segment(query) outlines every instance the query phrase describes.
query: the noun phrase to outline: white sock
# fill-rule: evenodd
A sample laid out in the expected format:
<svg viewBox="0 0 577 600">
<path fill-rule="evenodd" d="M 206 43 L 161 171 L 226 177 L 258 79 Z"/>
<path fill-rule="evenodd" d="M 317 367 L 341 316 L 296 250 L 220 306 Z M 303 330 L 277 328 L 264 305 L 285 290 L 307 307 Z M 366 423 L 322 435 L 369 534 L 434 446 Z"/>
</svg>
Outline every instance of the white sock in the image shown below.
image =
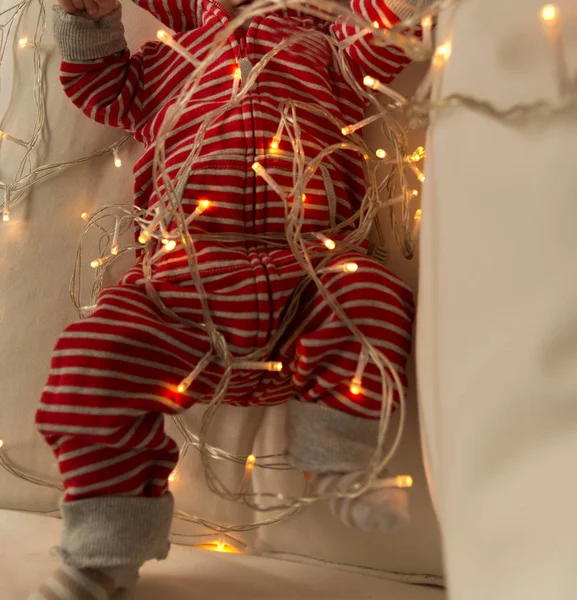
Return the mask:
<svg viewBox="0 0 577 600">
<path fill-rule="evenodd" d="M 409 523 L 408 497 L 406 491 L 398 488 L 377 488 L 369 491 L 357 498 L 333 498 L 328 501 L 332 513 L 348 526 L 367 532 L 374 532 L 389 533 Z M 346 474 L 323 474 L 318 476 L 318 488 L 321 493 L 330 489 L 344 491 L 351 490 L 354 483 L 358 480 L 360 472 L 354 472 Z"/>
</svg>

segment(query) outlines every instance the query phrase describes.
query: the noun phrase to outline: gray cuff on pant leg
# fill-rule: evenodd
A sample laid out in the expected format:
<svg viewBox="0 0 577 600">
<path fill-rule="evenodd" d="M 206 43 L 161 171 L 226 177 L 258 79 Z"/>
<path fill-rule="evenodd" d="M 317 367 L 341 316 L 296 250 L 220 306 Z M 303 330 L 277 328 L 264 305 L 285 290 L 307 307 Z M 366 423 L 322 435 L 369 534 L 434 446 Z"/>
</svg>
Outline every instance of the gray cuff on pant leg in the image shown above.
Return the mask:
<svg viewBox="0 0 577 600">
<path fill-rule="evenodd" d="M 292 399 L 288 404 L 288 461 L 293 465 L 306 471 L 317 472 L 347 472 L 365 469 L 374 453 L 378 437 L 379 421 L 361 418 L 333 409 L 321 404 L 301 402 Z"/>
<path fill-rule="evenodd" d="M 64 526 L 62 537 L 62 546 L 56 549 L 66 564 L 76 568 L 96 568 L 132 565 L 140 565 L 147 560 L 166 558 L 170 547 L 168 540 L 174 509 L 174 499 L 170 493 L 158 498 L 119 496 L 104 496 L 69 502 L 61 502 L 61 508 Z"/>
<path fill-rule="evenodd" d="M 84 62 L 94 60 L 115 54 L 124 50 L 127 46 L 124 34 L 124 29 L 121 19 L 122 12 L 120 5 L 115 11 L 96 21 L 86 16 L 69 14 L 60 8 L 54 8 L 55 17 L 54 22 L 54 35 L 60 49 L 63 59 L 72 62 Z"/>
</svg>

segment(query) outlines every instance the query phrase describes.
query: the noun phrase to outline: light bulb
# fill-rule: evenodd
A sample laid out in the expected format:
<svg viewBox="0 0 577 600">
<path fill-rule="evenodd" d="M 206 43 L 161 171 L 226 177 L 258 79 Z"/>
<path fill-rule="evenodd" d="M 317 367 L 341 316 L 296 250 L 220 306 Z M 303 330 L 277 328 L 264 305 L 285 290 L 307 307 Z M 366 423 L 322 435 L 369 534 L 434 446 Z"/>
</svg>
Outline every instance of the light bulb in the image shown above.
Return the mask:
<svg viewBox="0 0 577 600">
<path fill-rule="evenodd" d="M 420 221 L 422 213 L 422 211 L 421 209 L 417 209 L 417 210 L 414 217 L 415 221 Z"/>
<path fill-rule="evenodd" d="M 377 158 L 382 159 L 386 158 L 387 154 L 385 150 L 383 149 L 377 149 L 375 153 L 377 157 Z"/>
<path fill-rule="evenodd" d="M 344 271 L 351 273 L 357 272 L 358 268 L 358 267 L 357 263 L 351 262 L 347 262 L 349 263 L 345 263 L 343 267 Z"/>
<path fill-rule="evenodd" d="M 27 37 L 24 37 L 19 40 L 18 44 L 21 49 L 25 48 L 28 44 L 29 46 L 29 41 Z"/>
<path fill-rule="evenodd" d="M 111 248 L 110 253 L 115 256 L 118 255 L 119 249 L 119 248 L 118 244 L 114 244 Z"/>
<path fill-rule="evenodd" d="M 345 136 L 350 134 L 352 130 L 350 126 L 346 126 L 346 127 L 341 128 L 341 131 L 342 135 L 346 135 Z"/>
<path fill-rule="evenodd" d="M 250 454 L 247 458 L 245 466 L 245 481 L 250 476 L 255 466 L 256 462 L 256 458 L 254 454 Z"/>
<path fill-rule="evenodd" d="M 203 211 L 210 207 L 210 201 L 206 200 L 202 200 L 200 201 L 199 202 L 199 207 L 202 208 Z"/>
<path fill-rule="evenodd" d="M 186 392 L 190 385 L 187 380 L 183 380 L 178 386 L 177 389 L 178 393 L 182 393 Z"/>
<path fill-rule="evenodd" d="M 283 369 L 283 363 L 281 362 L 273 362 L 271 365 L 271 371 L 281 372 Z"/>
<path fill-rule="evenodd" d="M 364 77 L 363 81 L 364 85 L 375 90 L 378 85 L 378 83 L 376 79 L 368 75 Z"/>
<path fill-rule="evenodd" d="M 169 38 L 169 37 L 166 31 L 162 30 L 158 30 L 156 36 L 158 40 L 163 41 L 163 42 Z"/>
<path fill-rule="evenodd" d="M 540 15 L 543 21 L 547 22 L 551 22 L 557 19 L 557 14 L 558 10 L 556 5 L 552 4 L 548 4 L 541 7 Z"/>
<path fill-rule="evenodd" d="M 242 78 L 242 73 L 240 67 L 238 67 L 234 70 L 233 77 L 237 80 L 241 80 Z"/>
<path fill-rule="evenodd" d="M 168 479 L 171 483 L 175 481 L 177 475 L 176 474 L 176 470 L 173 470 L 169 476 Z"/>
<path fill-rule="evenodd" d="M 252 169 L 258 174 L 261 170 L 262 172 L 262 167 L 260 163 L 257 161 L 252 164 Z"/>
<path fill-rule="evenodd" d="M 150 238 L 151 236 L 149 232 L 145 230 L 143 230 L 140 234 L 138 238 L 138 242 L 141 244 L 146 244 Z"/>
<path fill-rule="evenodd" d="M 94 269 L 95 269 L 103 265 L 106 259 L 100 258 L 92 261 L 91 260 L 90 266 Z"/>
<path fill-rule="evenodd" d="M 409 475 L 401 475 L 396 477 L 396 485 L 400 488 L 409 488 L 413 486 L 413 478 Z"/>
<path fill-rule="evenodd" d="M 3 214 L 3 221 L 6 222 L 10 221 L 10 213 L 6 211 Z"/>
<path fill-rule="evenodd" d="M 324 245 L 326 248 L 332 251 L 336 248 L 336 243 L 331 239 L 327 237 L 323 234 L 319 232 L 316 236 Z"/>
<path fill-rule="evenodd" d="M 349 391 L 350 389 L 351 394 L 356 396 L 361 394 L 361 390 L 360 385 L 358 385 L 354 380 L 353 382 L 350 386 Z"/>
<path fill-rule="evenodd" d="M 0 449 L 2 448 L 4 444 L 3 440 L 0 439 Z"/>
<path fill-rule="evenodd" d="M 166 252 L 170 252 L 175 249 L 176 245 L 177 245 L 175 240 L 169 240 L 164 244 L 164 248 Z"/>
<path fill-rule="evenodd" d="M 218 541 L 217 545 L 216 546 L 216 551 L 220 552 L 224 552 L 225 550 L 225 543 L 222 541 Z"/>
<path fill-rule="evenodd" d="M 115 167 L 120 168 L 122 166 L 122 162 L 120 158 L 118 157 L 114 160 Z"/>
<path fill-rule="evenodd" d="M 88 220 L 89 216 L 90 215 L 86 212 L 83 212 L 81 215 L 81 219 L 85 221 Z"/>
<path fill-rule="evenodd" d="M 414 188 L 411 192 L 411 194 L 413 197 L 417 197 L 419 195 L 419 191 L 415 189 Z"/>
<path fill-rule="evenodd" d="M 421 22 L 421 26 L 424 28 L 431 28 L 432 26 L 432 16 L 430 15 L 424 16 Z"/>
<path fill-rule="evenodd" d="M 373 21 L 373 23 L 372 24 L 375 29 L 379 29 L 380 27 L 380 25 L 378 21 Z"/>
<path fill-rule="evenodd" d="M 450 42 L 446 42 L 436 48 L 434 60 L 436 64 L 439 66 L 443 64 L 447 61 L 451 54 L 451 50 L 452 50 Z"/>
<path fill-rule="evenodd" d="M 272 143 L 271 141 L 270 147 L 271 149 L 276 150 L 279 148 L 280 140 L 277 138 L 273 138 Z"/>
</svg>

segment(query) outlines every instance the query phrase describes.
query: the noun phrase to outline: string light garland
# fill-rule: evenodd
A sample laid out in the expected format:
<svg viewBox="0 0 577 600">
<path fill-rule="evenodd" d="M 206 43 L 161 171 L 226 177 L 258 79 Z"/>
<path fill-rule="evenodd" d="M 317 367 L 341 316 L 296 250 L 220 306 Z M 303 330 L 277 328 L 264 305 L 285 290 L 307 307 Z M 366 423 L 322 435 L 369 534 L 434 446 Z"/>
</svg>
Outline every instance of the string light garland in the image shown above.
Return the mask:
<svg viewBox="0 0 577 600">
<path fill-rule="evenodd" d="M 207 444 L 207 435 L 225 396 L 233 369 L 283 371 L 284 365 L 268 358 L 296 312 L 305 284 L 297 289 L 286 311 L 286 317 L 267 346 L 241 360 L 235 360 L 222 335 L 214 327 L 203 283 L 196 267 L 195 241 L 204 235 L 191 235 L 190 224 L 212 206 L 210 199 L 200 199 L 194 212 L 185 216 L 181 202 L 182 185 L 201 150 L 206 132 L 223 113 L 239 105 L 268 62 L 284 49 L 305 39 L 327 42 L 350 87 L 373 107 L 375 114 L 356 123 L 341 123 L 322 106 L 295 101 L 280 102 L 278 112 L 279 126 L 268 147 L 273 156 L 286 144 L 293 152 L 293 189 L 283 189 L 258 159 L 251 168 L 285 203 L 286 237 L 266 236 L 261 241 L 273 247 L 289 247 L 306 276 L 306 284 L 312 282 L 338 318 L 349 327 L 362 347 L 350 390 L 353 395 L 361 394 L 364 369 L 370 360 L 378 367 L 383 384 L 378 443 L 366 472 L 351 490 L 332 492 L 332 497 L 353 498 L 376 486 L 411 487 L 413 478 L 404 475 L 383 480 L 378 477 L 398 447 L 405 417 L 403 387 L 392 364 L 362 334 L 322 283 L 319 275 L 329 272 L 342 277 L 353 276 L 360 266 L 352 261 L 334 259 L 359 245 L 367 236 L 383 206 L 388 206 L 395 240 L 407 259 L 413 257 L 421 223 L 421 211 L 412 205 L 419 192 L 409 185 L 408 173 L 422 183 L 426 176 L 417 164 L 425 159 L 425 148 L 409 149 L 401 119 L 405 114 L 413 123 L 424 124 L 432 111 L 460 105 L 508 124 L 574 109 L 577 105 L 576 81 L 569 78 L 561 42 L 558 7 L 548 4 L 539 11 L 544 30 L 550 42 L 560 85 L 560 97 L 556 103 L 545 101 L 499 109 L 486 101 L 455 94 L 432 102 L 430 92 L 434 77 L 445 67 L 453 51 L 450 39 L 434 48 L 433 17 L 442 9 L 455 4 L 459 0 L 441 0 L 389 29 L 376 21 L 371 23 L 341 5 L 323 0 L 315 0 L 303 6 L 299 0 L 257 1 L 248 6 L 219 35 L 202 61 L 188 52 L 166 30 L 159 30 L 156 37 L 196 67 L 193 75 L 185 82 L 167 119 L 161 125 L 155 148 L 154 179 L 158 205 L 147 209 L 107 205 L 92 215 L 82 214 L 84 226 L 69 292 L 81 317 L 93 311 L 106 272 L 122 254 L 143 251 L 143 274 L 149 281 L 154 263 L 179 246 L 187 253 L 191 279 L 200 295 L 203 312 L 203 327 L 211 340 L 212 350 L 178 386 L 177 391 L 184 394 L 211 359 L 225 367 L 223 376 L 205 412 L 198 434 L 190 431 L 180 415 L 172 419 L 183 437 L 181 460 L 191 447 L 199 451 L 209 489 L 223 498 L 243 503 L 255 510 L 278 512 L 274 517 L 249 523 L 224 526 L 177 510 L 176 517 L 209 528 L 215 534 L 199 534 L 191 537 L 212 536 L 217 550 L 224 550 L 228 534 L 247 531 L 288 518 L 301 508 L 328 496 L 316 493 L 305 473 L 302 496 L 294 498 L 273 492 L 250 492 L 250 480 L 255 469 L 292 470 L 281 454 L 238 456 Z M 254 16 L 277 10 L 281 4 L 329 21 L 344 17 L 359 28 L 355 38 L 372 35 L 372 44 L 399 46 L 412 60 L 432 59 L 429 72 L 413 98 L 408 99 L 373 77 L 365 76 L 362 86 L 357 83 L 343 55 L 351 39 L 339 42 L 319 31 L 297 33 L 282 41 L 246 73 L 238 66 L 231 73 L 231 99 L 207 113 L 187 158 L 176 177 L 167 173 L 165 142 L 196 91 L 200 81 L 233 32 Z M 366 192 L 358 212 L 348 220 L 316 235 L 301 234 L 307 186 L 320 169 L 322 161 L 341 150 L 353 151 L 363 158 L 367 177 Z M 33 185 L 74 165 L 111 152 L 115 167 L 122 167 L 120 149 L 130 136 L 88 156 L 68 162 L 31 168 L 31 157 L 45 125 L 41 44 L 46 22 L 43 0 L 37 0 L 40 14 L 32 42 L 25 36 L 18 41 L 19 50 L 34 52 L 34 96 L 38 113 L 30 140 L 21 140 L 2 130 L 0 140 L 25 148 L 25 156 L 11 184 L 0 182 L 3 193 L 3 221 L 11 220 L 11 210 Z M 343 136 L 345 141 L 323 149 L 306 163 L 297 110 L 328 119 Z M 81 297 L 81 273 L 84 239 L 95 230 L 100 233 L 99 255 L 90 257 L 95 275 L 87 303 Z M 0 13 L 0 51 L 0 65 L 9 36 L 19 16 L 36 0 L 24 0 Z M 219 478 L 211 462 L 226 460 L 245 467 L 242 482 L 235 490 Z M 372 151 L 357 132 L 371 123 L 378 123 L 391 147 Z M 15 476 L 35 484 L 61 489 L 58 485 L 26 475 L 8 462 L 0 441 L 0 465 Z M 398 429 L 390 435 L 393 389 L 398 389 L 401 398 Z M 121 245 L 121 237 L 135 225 L 139 228 L 138 244 Z M 210 236 L 215 241 L 247 241 L 255 236 L 218 234 Z M 163 312 L 183 323 L 183 318 L 169 310 L 157 295 L 150 296 Z M 327 253 L 313 266 L 312 253 Z M 168 234 L 166 225 L 170 220 L 176 227 Z M 177 479 L 177 471 L 170 475 L 171 483 Z M 381 201 L 383 191 L 389 199 Z M 419 27 L 423 37 L 415 35 Z"/>
</svg>

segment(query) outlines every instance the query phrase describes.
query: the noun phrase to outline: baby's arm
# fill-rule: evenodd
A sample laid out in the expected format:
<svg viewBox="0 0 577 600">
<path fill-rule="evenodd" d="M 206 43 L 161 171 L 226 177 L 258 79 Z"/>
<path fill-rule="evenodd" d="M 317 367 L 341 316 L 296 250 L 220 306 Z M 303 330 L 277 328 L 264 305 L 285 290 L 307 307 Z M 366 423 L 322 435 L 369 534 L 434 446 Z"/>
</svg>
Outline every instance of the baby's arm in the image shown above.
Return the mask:
<svg viewBox="0 0 577 600">
<path fill-rule="evenodd" d="M 158 105 L 154 98 L 155 88 L 145 90 L 145 82 L 151 82 L 170 66 L 170 49 L 159 42 L 148 43 L 132 56 L 127 48 L 121 17 L 121 8 L 115 0 L 59 0 L 62 8 L 55 8 L 55 37 L 62 53 L 62 60 L 60 78 L 65 92 L 74 104 L 80 108 L 87 116 L 101 123 L 125 129 L 134 134 L 154 112 Z M 163 83 L 169 85 L 169 74 L 164 74 Z"/>
<path fill-rule="evenodd" d="M 364 74 L 369 74 L 384 83 L 390 83 L 410 61 L 399 49 L 389 47 L 385 48 L 370 43 L 371 35 L 367 35 L 354 42 L 345 49 L 345 53 L 350 60 L 361 68 Z M 350 0 L 350 9 L 367 20 L 373 22 L 378 22 L 381 28 L 387 28 L 412 15 L 419 0 Z M 338 22 L 331 27 L 332 34 L 340 41 L 355 35 L 360 30 L 353 25 L 343 22 Z M 430 4 L 431 0 L 426 0 L 420 4 L 423 8 Z"/>
</svg>

